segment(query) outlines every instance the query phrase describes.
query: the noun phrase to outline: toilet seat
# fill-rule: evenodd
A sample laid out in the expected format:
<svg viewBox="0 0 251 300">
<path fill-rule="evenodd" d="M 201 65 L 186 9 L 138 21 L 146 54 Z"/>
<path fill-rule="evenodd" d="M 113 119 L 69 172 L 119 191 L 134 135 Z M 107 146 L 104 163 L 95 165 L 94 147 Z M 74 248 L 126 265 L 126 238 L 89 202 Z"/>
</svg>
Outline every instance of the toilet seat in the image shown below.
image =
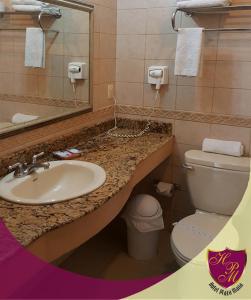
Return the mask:
<svg viewBox="0 0 251 300">
<path fill-rule="evenodd" d="M 171 245 L 174 253 L 177 259 L 182 262 L 182 266 L 183 265 L 190 261 L 202 251 L 212 241 L 225 225 L 229 219 L 229 217 L 222 216 L 210 213 L 206 213 L 196 212 L 196 213 L 185 218 L 178 222 L 175 226 L 172 232 L 171 237 Z"/>
</svg>

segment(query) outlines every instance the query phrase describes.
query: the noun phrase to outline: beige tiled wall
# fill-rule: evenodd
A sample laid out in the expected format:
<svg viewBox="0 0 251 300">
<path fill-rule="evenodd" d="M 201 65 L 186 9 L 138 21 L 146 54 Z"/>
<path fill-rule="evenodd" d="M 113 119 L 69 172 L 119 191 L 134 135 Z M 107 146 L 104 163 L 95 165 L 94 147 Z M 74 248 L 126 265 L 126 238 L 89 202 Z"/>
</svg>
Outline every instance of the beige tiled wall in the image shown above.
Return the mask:
<svg viewBox="0 0 251 300">
<path fill-rule="evenodd" d="M 116 38 L 117 16 L 117 0 L 89 0 L 84 2 L 95 5 L 94 16 L 94 75 L 93 89 L 94 87 L 93 104 L 94 110 L 109 106 L 113 104 L 113 100 L 108 98 L 108 92 L 107 92 L 109 83 L 115 85 L 116 59 Z"/>
<path fill-rule="evenodd" d="M 117 29 L 117 55 L 116 92 L 119 104 L 145 107 L 149 107 L 153 105 L 154 90 L 146 82 L 146 70 L 149 65 L 167 65 L 171 68 L 169 73 L 170 83 L 168 87 L 162 88 L 161 94 L 160 109 L 167 110 L 196 112 L 251 117 L 251 33 L 228 33 L 210 32 L 206 33 L 203 69 L 202 75 L 197 78 L 174 77 L 174 61 L 177 35 L 171 28 L 171 15 L 175 7 L 176 1 L 148 0 L 118 0 Z M 178 193 L 175 202 L 176 210 L 179 216 L 189 213 L 188 196 L 187 189 L 184 178 L 184 173 L 181 167 L 185 151 L 189 149 L 200 149 L 203 138 L 210 137 L 242 141 L 245 145 L 246 155 L 250 154 L 250 141 L 251 129 L 249 128 L 195 122 L 180 120 L 165 120 L 173 123 L 176 142 L 173 164 L 173 181 L 181 183 L 183 191 Z M 220 26 L 231 27 L 251 27 L 251 12 L 233 13 L 226 17 L 214 16 L 205 16 L 193 19 L 184 15 L 176 21 L 184 27 L 199 26 L 215 28 Z M 233 4 L 251 4 L 251 1 L 237 1 Z"/>
<path fill-rule="evenodd" d="M 59 30 L 58 36 L 53 33 L 46 33 L 46 69 L 33 69 L 24 67 L 24 51 L 25 31 L 0 31 L 0 94 L 12 94 L 24 96 L 32 96 L 46 98 L 53 98 L 69 100 L 74 99 L 72 88 L 67 77 L 67 65 L 69 61 L 85 61 L 89 64 L 89 19 L 87 13 L 65 8 L 63 8 L 63 17 L 55 22 L 49 22 L 48 28 Z M 95 5 L 94 16 L 94 61 L 93 104 L 94 110 L 111 105 L 112 101 L 107 96 L 107 85 L 115 83 L 116 29 L 116 0 L 96 1 L 85 1 Z M 28 26 L 37 26 L 37 23 L 29 17 L 19 16 L 13 16 L 2 18 L 0 26 L 24 28 Z M 89 80 L 77 84 L 77 99 L 84 101 L 89 101 Z M 6 5 L 10 7 L 10 3 L 6 1 Z"/>
</svg>

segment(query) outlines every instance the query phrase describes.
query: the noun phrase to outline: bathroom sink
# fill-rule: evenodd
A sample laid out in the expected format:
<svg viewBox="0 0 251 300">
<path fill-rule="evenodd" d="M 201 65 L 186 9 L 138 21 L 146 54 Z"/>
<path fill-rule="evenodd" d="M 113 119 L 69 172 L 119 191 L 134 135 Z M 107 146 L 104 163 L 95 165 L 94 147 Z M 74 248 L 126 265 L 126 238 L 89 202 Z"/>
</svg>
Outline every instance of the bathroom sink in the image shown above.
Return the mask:
<svg viewBox="0 0 251 300">
<path fill-rule="evenodd" d="M 95 164 L 82 161 L 51 161 L 49 170 L 39 169 L 34 173 L 22 178 L 15 178 L 13 172 L 4 177 L 0 182 L 0 197 L 15 203 L 36 205 L 51 204 L 68 200 L 87 194 L 93 191 L 103 185 L 106 179 L 106 174 L 103 168 Z"/>
</svg>

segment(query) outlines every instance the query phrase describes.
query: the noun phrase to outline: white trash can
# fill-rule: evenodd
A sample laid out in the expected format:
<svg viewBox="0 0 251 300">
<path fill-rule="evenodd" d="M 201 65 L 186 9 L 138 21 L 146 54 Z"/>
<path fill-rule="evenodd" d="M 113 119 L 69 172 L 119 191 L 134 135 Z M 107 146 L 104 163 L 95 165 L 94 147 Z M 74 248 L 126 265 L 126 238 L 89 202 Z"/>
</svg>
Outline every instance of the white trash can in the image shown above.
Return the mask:
<svg viewBox="0 0 251 300">
<path fill-rule="evenodd" d="M 138 260 L 148 260 L 156 256 L 158 251 L 159 231 L 164 228 L 164 224 L 162 214 L 162 210 L 160 205 L 158 201 L 153 197 L 149 195 L 144 194 L 140 194 L 130 200 L 130 201 L 126 207 L 123 217 L 127 224 L 127 231 L 128 253 L 130 256 Z"/>
</svg>

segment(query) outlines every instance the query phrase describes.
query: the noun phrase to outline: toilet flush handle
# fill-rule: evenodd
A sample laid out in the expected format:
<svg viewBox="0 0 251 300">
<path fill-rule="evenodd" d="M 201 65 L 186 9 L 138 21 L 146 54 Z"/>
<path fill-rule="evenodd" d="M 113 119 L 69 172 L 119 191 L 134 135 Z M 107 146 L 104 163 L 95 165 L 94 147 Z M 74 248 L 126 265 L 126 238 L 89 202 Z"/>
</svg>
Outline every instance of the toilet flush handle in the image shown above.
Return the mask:
<svg viewBox="0 0 251 300">
<path fill-rule="evenodd" d="M 191 166 L 185 163 L 181 166 L 184 166 L 182 167 L 188 170 L 193 171 L 194 169 L 195 168 Z"/>
</svg>

